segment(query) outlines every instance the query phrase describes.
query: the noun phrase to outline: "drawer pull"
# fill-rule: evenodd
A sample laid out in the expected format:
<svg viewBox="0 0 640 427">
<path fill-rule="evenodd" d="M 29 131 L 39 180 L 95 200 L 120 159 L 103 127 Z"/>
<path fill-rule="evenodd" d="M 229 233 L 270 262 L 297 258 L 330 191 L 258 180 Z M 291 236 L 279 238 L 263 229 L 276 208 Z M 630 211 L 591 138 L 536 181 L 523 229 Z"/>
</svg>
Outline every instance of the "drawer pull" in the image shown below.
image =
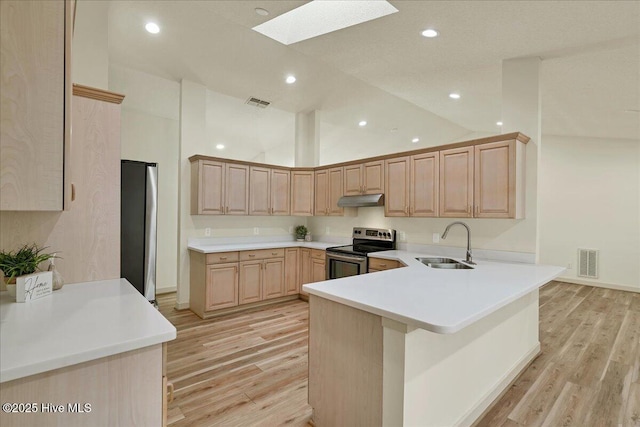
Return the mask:
<svg viewBox="0 0 640 427">
<path fill-rule="evenodd" d="M 279 254 L 276 252 L 272 252 L 271 254 L 275 256 L 275 255 Z"/>
<path fill-rule="evenodd" d="M 251 257 L 255 257 L 257 255 L 253 254 L 250 254 L 247 256 Z"/>
<path fill-rule="evenodd" d="M 384 264 L 379 264 L 380 267 L 385 267 L 388 265 Z"/>
<path fill-rule="evenodd" d="M 225 257 L 221 257 L 218 259 L 222 260 L 226 260 L 227 259 L 226 255 Z"/>
</svg>

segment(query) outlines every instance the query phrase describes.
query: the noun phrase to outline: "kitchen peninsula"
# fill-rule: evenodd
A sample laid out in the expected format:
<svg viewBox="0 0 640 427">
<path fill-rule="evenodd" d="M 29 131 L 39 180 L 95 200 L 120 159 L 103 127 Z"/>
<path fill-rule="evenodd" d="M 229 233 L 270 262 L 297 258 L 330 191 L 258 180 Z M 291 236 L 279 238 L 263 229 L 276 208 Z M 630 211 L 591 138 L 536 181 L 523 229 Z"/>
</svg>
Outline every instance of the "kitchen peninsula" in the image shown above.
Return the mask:
<svg viewBox="0 0 640 427">
<path fill-rule="evenodd" d="M 3 404 L 14 404 L 0 412 L 0 425 L 22 426 L 45 425 L 83 426 L 144 425 L 162 426 L 166 407 L 165 392 L 166 384 L 164 343 L 176 338 L 176 330 L 125 278 L 67 285 L 50 296 L 28 303 L 14 303 L 7 292 L 0 293 L 0 395 Z"/>
<path fill-rule="evenodd" d="M 481 261 L 471 270 L 434 270 L 415 259 L 422 255 L 400 251 L 375 252 L 375 257 L 400 261 L 408 267 L 305 285 L 303 289 L 310 294 L 309 401 L 314 411 L 313 419 L 318 426 L 338 425 L 471 425 L 496 398 L 540 352 L 538 333 L 538 288 L 563 272 L 561 267 Z"/>
</svg>

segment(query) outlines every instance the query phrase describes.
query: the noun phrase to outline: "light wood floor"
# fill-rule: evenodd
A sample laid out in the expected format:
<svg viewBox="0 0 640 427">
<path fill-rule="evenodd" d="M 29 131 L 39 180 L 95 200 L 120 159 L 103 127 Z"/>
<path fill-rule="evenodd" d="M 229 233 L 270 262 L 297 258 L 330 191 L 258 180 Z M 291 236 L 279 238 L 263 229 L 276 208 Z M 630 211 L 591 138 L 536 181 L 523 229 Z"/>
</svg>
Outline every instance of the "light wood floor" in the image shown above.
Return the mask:
<svg viewBox="0 0 640 427">
<path fill-rule="evenodd" d="M 479 423 L 480 427 L 507 426 L 607 426 L 640 427 L 640 294 L 552 282 L 540 290 L 540 334 L 542 353 Z M 175 400 L 169 406 L 169 426 L 222 426 L 277 425 L 306 426 L 312 412 L 307 402 L 307 368 L 308 304 L 301 301 L 287 302 L 248 313 L 228 315 L 217 319 L 202 320 L 189 311 L 174 311 L 175 294 L 165 294 L 158 297 L 160 310 L 178 329 L 178 338 L 168 344 L 168 376 L 175 386 Z"/>
</svg>

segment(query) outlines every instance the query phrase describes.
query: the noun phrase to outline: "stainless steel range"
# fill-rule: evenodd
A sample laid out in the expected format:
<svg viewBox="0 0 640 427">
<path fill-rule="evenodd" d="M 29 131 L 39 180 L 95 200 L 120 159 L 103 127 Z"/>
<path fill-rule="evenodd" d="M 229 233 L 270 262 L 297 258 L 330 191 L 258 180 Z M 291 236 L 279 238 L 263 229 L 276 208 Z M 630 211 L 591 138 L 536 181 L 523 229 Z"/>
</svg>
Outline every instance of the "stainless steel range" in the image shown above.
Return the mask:
<svg viewBox="0 0 640 427">
<path fill-rule="evenodd" d="M 396 249 L 396 234 L 395 230 L 389 229 L 383 229 L 354 227 L 352 236 L 353 240 L 352 245 L 330 247 L 326 249 L 326 279 L 333 279 L 367 273 L 368 267 L 367 254 L 374 252 L 390 250 Z"/>
</svg>

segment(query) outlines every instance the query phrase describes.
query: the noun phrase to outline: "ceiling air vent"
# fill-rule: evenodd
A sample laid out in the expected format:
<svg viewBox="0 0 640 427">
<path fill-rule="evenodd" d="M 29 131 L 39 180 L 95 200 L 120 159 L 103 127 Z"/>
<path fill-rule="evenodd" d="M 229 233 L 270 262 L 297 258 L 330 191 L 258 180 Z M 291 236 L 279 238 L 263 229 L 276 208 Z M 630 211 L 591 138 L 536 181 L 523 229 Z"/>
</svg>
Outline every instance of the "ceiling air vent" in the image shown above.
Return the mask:
<svg viewBox="0 0 640 427">
<path fill-rule="evenodd" d="M 598 257 L 599 251 L 594 249 L 578 249 L 578 277 L 594 278 L 598 278 Z"/>
<path fill-rule="evenodd" d="M 260 108 L 266 108 L 271 104 L 269 101 L 265 101 L 254 97 L 250 97 L 246 102 L 246 104 L 254 106 Z"/>
</svg>

